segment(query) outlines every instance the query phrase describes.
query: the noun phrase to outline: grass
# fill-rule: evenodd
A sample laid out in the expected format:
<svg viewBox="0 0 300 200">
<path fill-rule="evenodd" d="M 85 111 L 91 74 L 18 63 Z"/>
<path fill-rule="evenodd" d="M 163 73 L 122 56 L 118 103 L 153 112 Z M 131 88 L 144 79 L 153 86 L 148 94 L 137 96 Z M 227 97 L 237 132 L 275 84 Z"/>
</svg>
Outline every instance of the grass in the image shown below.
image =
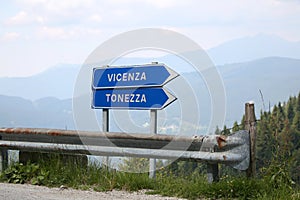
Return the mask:
<svg viewBox="0 0 300 200">
<path fill-rule="evenodd" d="M 86 190 L 91 189 L 97 191 L 109 191 L 114 189 L 118 190 L 135 191 L 143 189 L 149 189 L 148 194 L 160 194 L 164 196 L 173 196 L 191 199 L 207 198 L 210 199 L 259 199 L 263 200 L 268 199 L 300 199 L 300 189 L 294 185 L 290 186 L 289 182 L 278 182 L 274 183 L 272 176 L 268 176 L 257 179 L 247 179 L 244 177 L 237 177 L 223 176 L 219 182 L 211 184 L 207 183 L 205 175 L 199 174 L 176 176 L 169 173 L 164 170 L 158 171 L 156 180 L 149 179 L 147 173 L 135 174 L 110 170 L 96 166 L 81 167 L 82 165 L 74 163 L 74 161 L 63 161 L 54 155 L 51 159 L 41 160 L 37 163 L 31 163 L 23 164 L 17 163 L 11 166 L 0 175 L 0 180 L 4 182 L 19 183 L 28 183 L 38 185 L 44 185 L 50 187 L 58 187 L 62 185 L 73 188 Z M 276 177 L 280 180 L 280 177 Z"/>
</svg>

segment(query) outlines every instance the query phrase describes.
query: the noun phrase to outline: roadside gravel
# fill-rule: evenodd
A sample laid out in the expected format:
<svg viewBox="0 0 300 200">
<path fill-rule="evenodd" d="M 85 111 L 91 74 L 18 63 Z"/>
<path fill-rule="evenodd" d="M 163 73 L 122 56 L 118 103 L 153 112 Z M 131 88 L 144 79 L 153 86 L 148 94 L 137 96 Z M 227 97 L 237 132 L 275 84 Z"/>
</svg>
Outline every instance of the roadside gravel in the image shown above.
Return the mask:
<svg viewBox="0 0 300 200">
<path fill-rule="evenodd" d="M 159 195 L 146 195 L 144 190 L 136 192 L 117 191 L 115 190 L 107 192 L 84 191 L 80 190 L 57 188 L 50 188 L 42 186 L 37 186 L 25 184 L 16 184 L 0 183 L 0 200 L 60 200 L 70 200 L 68 199 L 77 200 L 87 199 L 90 200 L 104 200 L 108 199 L 125 200 L 129 199 L 134 200 L 141 200 L 139 199 L 148 200 L 179 200 L 179 198 L 169 197 L 163 197 Z"/>
</svg>

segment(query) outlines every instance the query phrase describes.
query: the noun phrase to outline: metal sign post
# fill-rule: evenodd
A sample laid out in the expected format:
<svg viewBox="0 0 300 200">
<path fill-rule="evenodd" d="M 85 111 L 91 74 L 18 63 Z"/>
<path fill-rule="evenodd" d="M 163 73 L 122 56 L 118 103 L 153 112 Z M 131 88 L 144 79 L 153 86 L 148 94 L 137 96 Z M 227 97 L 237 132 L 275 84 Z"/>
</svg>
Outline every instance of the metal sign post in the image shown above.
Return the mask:
<svg viewBox="0 0 300 200">
<path fill-rule="evenodd" d="M 151 110 L 150 113 L 150 133 L 154 133 L 157 134 L 157 110 Z M 156 176 L 156 159 L 154 158 L 150 158 L 149 169 L 149 178 L 155 178 Z"/>
<path fill-rule="evenodd" d="M 102 122 L 103 120 L 102 124 L 103 128 L 103 132 L 109 132 L 109 110 L 107 109 L 103 109 Z M 105 159 L 105 163 L 107 170 L 109 167 L 109 156 L 106 156 Z"/>
</svg>

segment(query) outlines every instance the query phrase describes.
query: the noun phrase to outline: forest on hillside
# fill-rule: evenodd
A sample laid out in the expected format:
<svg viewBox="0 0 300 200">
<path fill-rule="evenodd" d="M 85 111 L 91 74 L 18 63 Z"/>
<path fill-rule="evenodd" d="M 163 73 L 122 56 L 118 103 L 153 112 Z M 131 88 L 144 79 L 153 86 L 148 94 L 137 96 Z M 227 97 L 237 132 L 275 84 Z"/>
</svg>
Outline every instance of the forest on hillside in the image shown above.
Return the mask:
<svg viewBox="0 0 300 200">
<path fill-rule="evenodd" d="M 290 170 L 287 171 L 294 181 L 300 184 L 300 92 L 298 96 L 290 97 L 288 101 L 283 103 L 279 102 L 278 104 L 274 106 L 272 110 L 267 112 L 261 112 L 260 119 L 257 123 L 257 171 L 261 173 L 272 164 L 279 166 Z"/>
</svg>

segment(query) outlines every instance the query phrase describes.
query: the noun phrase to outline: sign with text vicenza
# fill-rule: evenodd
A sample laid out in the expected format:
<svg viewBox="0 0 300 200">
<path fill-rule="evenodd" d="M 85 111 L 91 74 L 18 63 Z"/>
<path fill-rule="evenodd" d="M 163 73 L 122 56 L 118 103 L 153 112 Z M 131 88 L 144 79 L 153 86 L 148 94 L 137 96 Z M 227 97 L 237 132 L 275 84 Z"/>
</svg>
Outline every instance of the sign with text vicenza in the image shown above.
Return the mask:
<svg viewBox="0 0 300 200">
<path fill-rule="evenodd" d="M 109 67 L 93 68 L 93 74 L 92 87 L 93 91 L 92 108 L 97 109 L 110 109 L 114 108 L 127 109 L 162 109 L 177 99 L 163 87 L 165 84 L 178 76 L 178 74 L 163 64 L 148 64 L 146 65 L 138 65 L 118 67 Z"/>
</svg>

